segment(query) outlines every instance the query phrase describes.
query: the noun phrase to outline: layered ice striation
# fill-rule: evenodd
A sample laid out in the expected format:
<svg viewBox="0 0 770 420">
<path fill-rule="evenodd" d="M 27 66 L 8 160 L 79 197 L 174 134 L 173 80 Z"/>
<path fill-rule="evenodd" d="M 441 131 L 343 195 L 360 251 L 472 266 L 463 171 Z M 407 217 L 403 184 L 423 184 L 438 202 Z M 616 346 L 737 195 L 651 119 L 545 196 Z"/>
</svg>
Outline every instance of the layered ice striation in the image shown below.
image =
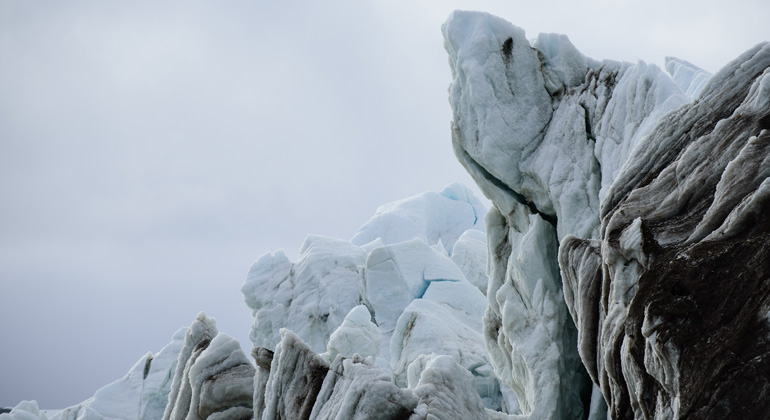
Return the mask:
<svg viewBox="0 0 770 420">
<path fill-rule="evenodd" d="M 238 341 L 226 334 L 218 332 L 214 319 L 208 317 L 201 312 L 185 334 L 184 344 L 179 354 L 167 403 L 162 420 L 247 419 L 252 418 L 253 383 L 256 371 L 241 348 Z"/>
<path fill-rule="evenodd" d="M 609 402 L 612 415 L 618 418 L 766 418 L 770 408 L 770 343 L 767 316 L 770 297 L 770 115 L 770 43 L 754 47 L 713 76 L 696 101 L 666 116 L 628 160 L 625 170 L 617 177 L 602 205 L 601 237 L 593 239 L 569 237 L 561 244 L 560 260 L 565 278 L 565 296 L 580 330 L 581 356 Z"/>
<path fill-rule="evenodd" d="M 486 305 L 486 248 L 483 234 L 485 206 L 462 184 L 452 184 L 440 193 L 425 193 L 380 207 L 374 216 L 355 235 L 351 241 L 309 235 L 303 245 L 297 262 L 291 263 L 282 251 L 266 254 L 254 263 L 242 288 L 246 301 L 255 316 L 251 335 L 258 360 L 275 361 L 278 345 L 288 339 L 279 330 L 284 327 L 307 345 L 309 350 L 333 364 L 338 357 L 368 360 L 367 369 L 382 369 L 394 386 L 408 388 L 410 375 L 418 380 L 428 357 L 448 356 L 468 371 L 474 382 L 473 388 L 489 409 L 515 409 L 515 405 L 505 401 L 499 382 L 490 365 L 482 334 L 482 320 Z M 265 370 L 255 387 L 263 386 L 275 372 Z"/>
<path fill-rule="evenodd" d="M 593 60 L 580 54 L 564 35 L 542 34 L 530 42 L 518 27 L 482 12 L 454 12 L 442 28 L 453 77 L 449 92 L 453 115 L 453 145 L 456 155 L 494 205 L 487 217 L 489 276 L 484 334 L 497 377 L 516 392 L 523 415 L 532 418 L 604 418 L 606 398 L 612 418 L 759 418 L 768 412 L 767 304 L 770 285 L 768 251 L 770 95 L 768 46 L 762 43 L 713 76 L 682 59 L 666 58 L 667 74 L 653 64 Z"/>
</svg>

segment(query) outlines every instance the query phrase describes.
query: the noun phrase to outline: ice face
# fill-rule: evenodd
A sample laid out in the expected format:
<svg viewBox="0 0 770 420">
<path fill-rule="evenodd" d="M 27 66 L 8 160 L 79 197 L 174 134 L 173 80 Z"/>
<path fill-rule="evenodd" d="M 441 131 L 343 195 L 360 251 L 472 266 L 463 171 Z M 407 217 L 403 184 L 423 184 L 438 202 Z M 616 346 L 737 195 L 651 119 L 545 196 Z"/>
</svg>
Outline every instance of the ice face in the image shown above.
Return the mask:
<svg viewBox="0 0 770 420">
<path fill-rule="evenodd" d="M 487 220 L 490 277 L 487 295 L 489 302 L 484 328 L 491 359 L 500 378 L 516 392 L 523 413 L 535 418 L 560 418 L 577 415 L 582 409 L 583 394 L 592 392 L 576 351 L 576 332 L 564 302 L 557 256 L 560 241 L 566 237 L 599 238 L 601 205 L 613 182 L 624 170 L 628 157 L 645 144 L 645 139 L 664 115 L 691 101 L 675 81 L 657 67 L 641 62 L 634 64 L 592 60 L 582 55 L 564 35 L 541 34 L 530 44 L 521 29 L 488 14 L 472 12 L 454 12 L 442 27 L 453 76 L 449 95 L 454 115 L 453 144 L 457 157 L 495 205 Z M 681 73 L 680 82 L 689 85 L 691 77 Z"/>
<path fill-rule="evenodd" d="M 430 245 L 434 245 L 440 242 L 445 249 L 451 251 L 459 237 L 469 229 L 484 231 L 483 219 L 486 209 L 467 187 L 459 183 L 452 183 L 440 193 L 428 192 L 379 207 L 375 215 L 360 228 L 351 241 L 355 245 L 363 246 L 373 241 L 380 240 L 382 245 L 389 245 L 417 238 Z"/>
<path fill-rule="evenodd" d="M 362 357 L 377 357 L 382 339 L 382 333 L 376 324 L 372 322 L 370 313 L 365 305 L 360 305 L 353 308 L 348 314 L 343 322 L 332 334 L 329 340 L 328 349 L 327 353 L 330 360 L 334 360 L 338 354 L 347 357 L 352 357 L 356 354 Z"/>
<path fill-rule="evenodd" d="M 687 62 L 670 58 L 665 62 L 671 78 L 654 65 L 596 61 L 581 54 L 565 35 L 543 34 L 530 43 L 521 29 L 485 13 L 455 12 L 442 28 L 452 69 L 453 146 L 458 157 L 494 205 L 483 221 L 484 206 L 459 184 L 382 206 L 350 241 L 309 235 L 293 263 L 280 251 L 262 256 L 252 267 L 241 291 L 253 314 L 254 369 L 234 339 L 217 331 L 214 321 L 201 313 L 188 329 L 181 330 L 159 355 L 146 354 L 122 379 L 99 390 L 92 399 L 55 415 L 62 419 L 154 419 L 305 418 L 316 419 L 397 418 L 523 419 L 604 418 L 608 409 L 617 418 L 675 418 L 681 415 L 756 418 L 767 413 L 770 396 L 767 334 L 770 177 L 770 46 L 760 44 L 713 77 Z M 24 402 L 0 418 L 45 419 L 33 402 Z"/>
<path fill-rule="evenodd" d="M 452 252 L 451 259 L 462 271 L 468 281 L 474 285 L 486 296 L 487 290 L 487 278 L 486 274 L 487 254 L 485 233 L 474 229 L 469 229 L 462 234 L 453 247 Z"/>
<path fill-rule="evenodd" d="M 665 57 L 665 68 L 672 78 L 686 95 L 693 99 L 697 99 L 701 92 L 712 76 L 710 73 L 687 61 L 674 57 Z"/>
<path fill-rule="evenodd" d="M 452 132 L 455 154 L 494 205 L 487 218 L 489 277 L 484 334 L 496 374 L 516 392 L 523 413 L 530 418 L 605 417 L 600 390 L 614 418 L 677 418 L 682 415 L 752 417 L 766 410 L 767 386 L 755 392 L 748 383 L 767 382 L 766 375 L 724 375 L 708 366 L 729 364 L 742 372 L 760 372 L 758 359 L 736 361 L 730 346 L 740 341 L 743 353 L 766 352 L 765 342 L 736 331 L 736 325 L 765 330 L 766 305 L 753 298 L 768 296 L 766 239 L 770 172 L 767 168 L 770 92 L 768 46 L 760 43 L 714 76 L 681 59 L 666 59 L 667 75 L 654 65 L 591 60 L 581 55 L 564 35 L 540 35 L 530 44 L 519 29 L 498 18 L 475 12 L 454 12 L 443 27 L 453 78 L 449 96 L 454 116 Z M 722 319 L 712 306 L 743 314 L 742 322 Z M 729 338 L 705 326 L 703 317 L 718 325 L 729 325 Z M 718 296 L 732 296 L 741 303 L 739 309 Z M 713 385 L 708 394 L 719 398 L 706 397 L 702 392 L 705 383 Z M 693 354 L 702 345 L 712 356 Z M 579 353 L 588 375 L 576 360 Z"/>
<path fill-rule="evenodd" d="M 755 322 L 767 308 L 756 300 L 769 294 L 767 283 L 768 252 L 762 243 L 768 232 L 768 138 L 768 91 L 761 95 L 770 67 L 770 47 L 765 42 L 747 52 L 713 76 L 696 101 L 666 115 L 635 150 L 609 190 L 602 209 L 603 228 L 600 241 L 570 238 L 562 243 L 561 258 L 566 288 L 571 289 L 568 302 L 581 325 L 581 356 L 595 374 L 615 417 L 642 416 L 666 418 L 694 415 L 705 418 L 733 417 L 750 418 L 768 412 L 766 388 L 755 388 L 756 381 L 766 381 L 759 372 L 760 360 L 750 360 L 733 352 L 738 341 L 741 354 L 767 351 L 764 339 L 755 339 L 766 326 Z M 731 375 L 724 375 L 718 366 L 730 365 Z M 704 389 L 720 398 L 704 398 Z"/>
<path fill-rule="evenodd" d="M 247 304 L 252 310 L 254 321 L 250 336 L 255 346 L 273 349 L 280 340 L 279 329 L 285 327 L 290 328 L 302 337 L 318 353 L 325 351 L 330 334 L 342 323 L 349 310 L 363 301 L 360 286 L 367 254 L 361 248 L 343 240 L 318 236 L 308 236 L 301 248 L 299 260 L 292 264 L 281 251 L 264 255 L 253 264 L 241 289 Z"/>
<path fill-rule="evenodd" d="M 252 415 L 253 385 L 255 370 L 242 350 L 237 340 L 217 331 L 214 320 L 201 312 L 185 334 L 184 345 L 179 352 L 172 386 L 168 398 L 168 404 L 162 417 L 163 420 L 200 420 L 208 418 L 239 418 Z"/>
</svg>

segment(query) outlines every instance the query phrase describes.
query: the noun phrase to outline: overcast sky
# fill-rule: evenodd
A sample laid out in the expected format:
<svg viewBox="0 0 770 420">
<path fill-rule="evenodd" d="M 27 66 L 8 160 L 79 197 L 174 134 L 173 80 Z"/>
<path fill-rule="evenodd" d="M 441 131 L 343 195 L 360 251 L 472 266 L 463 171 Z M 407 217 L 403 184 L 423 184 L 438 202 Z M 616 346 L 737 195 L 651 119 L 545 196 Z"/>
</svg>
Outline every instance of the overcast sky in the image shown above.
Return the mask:
<svg viewBox="0 0 770 420">
<path fill-rule="evenodd" d="M 767 0 L 635 1 L 337 1 L 277 2 L 255 1 L 50 1 L 0 0 L 0 330 L 0 406 L 12 406 L 24 399 L 36 399 L 43 408 L 64 408 L 90 397 L 96 389 L 121 377 L 146 351 L 160 351 L 179 327 L 189 325 L 201 309 L 217 319 L 219 328 L 247 344 L 251 317 L 239 290 L 250 264 L 263 253 L 281 248 L 293 259 L 308 232 L 349 239 L 381 204 L 429 190 L 439 190 L 452 181 L 472 182 L 451 153 L 447 93 L 450 75 L 439 27 L 453 8 L 487 10 L 523 27 L 531 38 L 539 32 L 565 32 L 579 49 L 593 58 L 662 63 L 665 55 L 675 55 L 713 72 L 751 46 L 770 37 Z"/>
</svg>

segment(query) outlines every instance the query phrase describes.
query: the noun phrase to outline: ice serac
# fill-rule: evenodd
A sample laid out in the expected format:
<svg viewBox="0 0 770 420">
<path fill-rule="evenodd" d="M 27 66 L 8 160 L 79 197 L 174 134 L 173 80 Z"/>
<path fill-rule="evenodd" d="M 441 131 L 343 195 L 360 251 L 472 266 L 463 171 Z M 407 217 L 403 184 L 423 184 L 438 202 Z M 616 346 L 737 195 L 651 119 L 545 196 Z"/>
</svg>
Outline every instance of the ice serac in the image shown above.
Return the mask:
<svg viewBox="0 0 770 420">
<path fill-rule="evenodd" d="M 697 98 L 712 76 L 712 74 L 687 61 L 674 57 L 665 57 L 665 65 L 666 69 L 673 79 L 681 89 L 686 94 L 693 99 Z"/>
<path fill-rule="evenodd" d="M 457 241 L 452 249 L 452 254 L 451 259 L 463 272 L 467 280 L 474 285 L 486 296 L 488 279 L 486 273 L 486 264 L 487 258 L 485 232 L 473 229 L 469 229 L 464 232 Z"/>
<path fill-rule="evenodd" d="M 471 374 L 456 363 L 454 358 L 445 355 L 432 358 L 427 364 L 420 377 L 418 385 L 414 389 L 415 394 L 420 398 L 419 404 L 415 409 L 416 414 L 409 419 L 414 420 L 424 418 L 430 420 L 449 420 L 453 419 L 476 420 L 486 420 L 487 416 L 482 403 L 477 394 L 471 386 L 473 382 Z"/>
<path fill-rule="evenodd" d="M 328 356 L 330 360 L 334 360 L 338 354 L 348 357 L 352 357 L 356 354 L 362 357 L 377 357 L 382 339 L 382 333 L 376 324 L 372 323 L 371 314 L 365 305 L 360 305 L 353 308 L 348 314 L 340 327 L 335 330 L 330 337 L 328 347 Z"/>
<path fill-rule="evenodd" d="M 284 419 L 303 420 L 359 420 L 371 419 L 392 420 L 487 419 L 487 413 L 474 385 L 474 376 L 465 368 L 457 364 L 454 357 L 446 355 L 431 355 L 424 358 L 426 362 L 414 387 L 400 388 L 393 383 L 389 373 L 377 366 L 373 358 L 363 358 L 357 355 L 348 358 L 339 353 L 330 365 L 295 334 L 284 328 L 281 332 L 282 338 L 274 354 L 266 353 L 261 349 L 256 352 L 260 369 L 266 368 L 262 362 L 270 364 L 263 402 L 254 404 L 255 419 L 266 420 Z"/>
<path fill-rule="evenodd" d="M 770 410 L 770 329 L 768 314 L 770 307 L 770 81 L 770 44 L 763 43 L 745 53 L 713 76 L 696 101 L 666 116 L 631 156 L 603 202 L 601 237 L 596 239 L 566 238 L 559 254 L 570 307 L 580 330 L 581 355 L 593 379 L 599 383 L 615 418 L 766 418 Z"/>
<path fill-rule="evenodd" d="M 250 337 L 255 347 L 262 347 L 274 350 L 281 339 L 279 332 L 281 328 L 290 328 L 305 340 L 317 354 L 325 350 L 331 333 L 341 324 L 350 309 L 360 304 L 363 299 L 359 286 L 363 275 L 362 271 L 367 255 L 363 249 L 344 240 L 311 235 L 307 237 L 300 250 L 300 259 L 295 263 L 290 262 L 282 251 L 265 254 L 253 264 L 241 289 L 247 304 L 251 308 L 254 319 Z"/>
<path fill-rule="evenodd" d="M 389 374 L 373 364 L 372 359 L 362 358 L 358 356 L 347 358 L 340 355 L 333 362 L 325 378 L 320 392 L 309 418 L 310 420 L 353 419 L 368 419 L 372 418 L 393 419 L 405 419 L 410 417 L 419 400 L 417 396 L 409 390 L 401 389 L 394 385 Z"/>
<path fill-rule="evenodd" d="M 317 354 L 294 333 L 286 329 L 280 331 L 282 339 L 276 349 L 272 359 L 269 375 L 265 388 L 264 401 L 264 407 L 256 407 L 257 412 L 262 412 L 261 420 L 284 419 L 308 419 L 329 368 L 328 362 Z"/>
<path fill-rule="evenodd" d="M 572 291 L 563 291 L 558 259 L 559 244 L 565 237 L 598 240 L 602 234 L 601 207 L 617 178 L 628 172 L 628 158 L 649 145 L 649 135 L 664 116 L 686 104 L 708 74 L 683 61 L 668 60 L 676 81 L 655 65 L 592 60 L 579 52 L 564 35 L 540 34 L 530 43 L 522 30 L 501 19 L 485 13 L 454 11 L 442 28 L 453 77 L 448 93 L 453 112 L 452 141 L 456 156 L 494 205 L 487 218 L 489 274 L 488 307 L 484 322 L 484 334 L 496 374 L 516 392 L 523 413 L 531 418 L 559 418 L 602 417 L 597 392 L 580 362 L 579 354 L 587 352 L 587 337 L 579 336 L 564 300 L 573 298 Z M 578 322 L 589 323 L 593 314 L 582 314 Z M 630 231 L 627 239 L 631 244 L 635 236 Z"/>
<path fill-rule="evenodd" d="M 223 333 L 218 332 L 214 320 L 201 312 L 185 334 L 184 345 L 179 353 L 166 408 L 162 416 L 162 420 L 247 419 L 252 418 L 253 391 L 255 370 L 242 350 L 237 340 Z"/>
<path fill-rule="evenodd" d="M 255 354 L 258 370 L 255 386 L 254 408 L 258 412 L 267 406 L 268 383 L 273 374 L 261 366 L 275 363 L 278 353 L 277 346 L 290 336 L 278 337 L 277 331 L 284 327 L 330 364 L 340 355 L 347 358 L 370 358 L 369 364 L 383 369 L 395 386 L 408 387 L 410 374 L 417 379 L 425 366 L 418 361 L 431 354 L 450 356 L 471 374 L 474 388 L 486 408 L 515 410 L 515 404 L 505 404 L 504 392 L 491 367 L 482 336 L 482 320 L 486 304 L 485 295 L 487 284 L 482 214 L 487 210 L 468 189 L 460 184 L 451 184 L 440 193 L 424 193 L 380 207 L 377 212 L 355 235 L 351 241 L 310 235 L 302 247 L 297 263 L 290 262 L 282 251 L 264 255 L 254 263 L 242 288 L 246 301 L 255 317 L 251 337 L 258 350 Z M 365 369 L 357 365 L 350 372 Z"/>
<path fill-rule="evenodd" d="M 75 406 L 64 409 L 52 416 L 51 420 L 137 420 L 182 419 L 189 420 L 246 419 L 252 416 L 253 385 L 255 370 L 235 339 L 217 332 L 214 320 L 200 313 L 189 328 L 182 328 L 174 334 L 171 342 L 156 355 L 149 353 L 138 361 L 129 371 L 126 376 L 96 391 L 93 397 Z"/>
<path fill-rule="evenodd" d="M 32 400 L 25 400 L 27 401 L 22 401 L 14 407 L 8 412 L 0 412 L 0 420 L 48 420 L 48 417 L 40 410 L 36 401 Z"/>
<path fill-rule="evenodd" d="M 531 44 L 515 26 L 484 13 L 454 12 L 443 27 L 453 78 L 449 93 L 454 116 L 452 127 L 454 153 L 495 205 L 487 217 L 489 280 L 484 332 L 495 373 L 516 392 L 524 415 L 530 418 L 602 418 L 602 393 L 614 418 L 764 418 L 769 411 L 768 337 L 770 196 L 770 93 L 769 46 L 761 43 L 713 76 L 682 60 L 667 58 L 667 75 L 655 65 L 597 61 L 582 56 L 563 35 L 539 35 Z"/>
</svg>

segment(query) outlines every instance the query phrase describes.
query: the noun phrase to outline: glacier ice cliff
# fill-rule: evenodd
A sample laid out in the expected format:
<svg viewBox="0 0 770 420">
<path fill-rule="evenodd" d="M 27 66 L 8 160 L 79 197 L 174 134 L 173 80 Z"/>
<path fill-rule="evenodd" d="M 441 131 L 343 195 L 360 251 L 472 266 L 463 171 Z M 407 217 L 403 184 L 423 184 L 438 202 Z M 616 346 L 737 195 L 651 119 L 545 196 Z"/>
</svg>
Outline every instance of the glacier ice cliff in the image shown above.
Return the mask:
<svg viewBox="0 0 770 420">
<path fill-rule="evenodd" d="M 451 69 L 452 146 L 457 157 L 493 204 L 489 210 L 460 183 L 385 205 L 348 240 L 308 235 L 294 263 L 280 250 L 261 256 L 251 267 L 241 290 L 254 319 L 250 333 L 253 363 L 234 338 L 218 331 L 213 319 L 200 312 L 191 325 L 178 331 L 158 354 L 146 354 L 120 379 L 98 390 L 91 399 L 52 415 L 52 420 L 189 420 L 510 419 L 679 419 L 770 418 L 770 94 L 770 43 L 759 44 L 713 75 L 684 60 L 667 56 L 664 69 L 642 62 L 597 61 L 581 54 L 565 35 L 542 34 L 529 41 L 522 30 L 490 14 L 457 11 L 441 26 Z M 23 401 L 0 419 L 47 419 L 34 401 Z"/>
<path fill-rule="evenodd" d="M 582 355 L 593 377 L 601 385 L 614 417 L 659 418 L 765 418 L 770 411 L 770 340 L 767 317 L 770 294 L 770 114 L 770 44 L 760 44 L 721 69 L 704 88 L 697 101 L 666 116 L 634 154 L 610 190 L 601 208 L 601 238 L 567 237 L 562 244 L 560 259 L 571 298 L 566 300 L 579 320 L 586 312 L 592 315 L 580 320 Z"/>
<path fill-rule="evenodd" d="M 666 73 L 654 65 L 592 60 L 582 55 L 563 35 L 542 34 L 530 42 L 519 27 L 482 12 L 454 12 L 442 27 L 453 77 L 449 95 L 453 112 L 452 139 L 455 154 L 494 205 L 487 216 L 489 279 L 484 335 L 497 376 L 515 391 L 524 416 L 534 419 L 601 418 L 608 414 L 614 418 L 766 418 L 770 386 L 768 334 L 770 202 L 768 198 L 770 169 L 770 45 L 759 44 L 713 76 L 682 59 L 666 58 Z"/>
</svg>

